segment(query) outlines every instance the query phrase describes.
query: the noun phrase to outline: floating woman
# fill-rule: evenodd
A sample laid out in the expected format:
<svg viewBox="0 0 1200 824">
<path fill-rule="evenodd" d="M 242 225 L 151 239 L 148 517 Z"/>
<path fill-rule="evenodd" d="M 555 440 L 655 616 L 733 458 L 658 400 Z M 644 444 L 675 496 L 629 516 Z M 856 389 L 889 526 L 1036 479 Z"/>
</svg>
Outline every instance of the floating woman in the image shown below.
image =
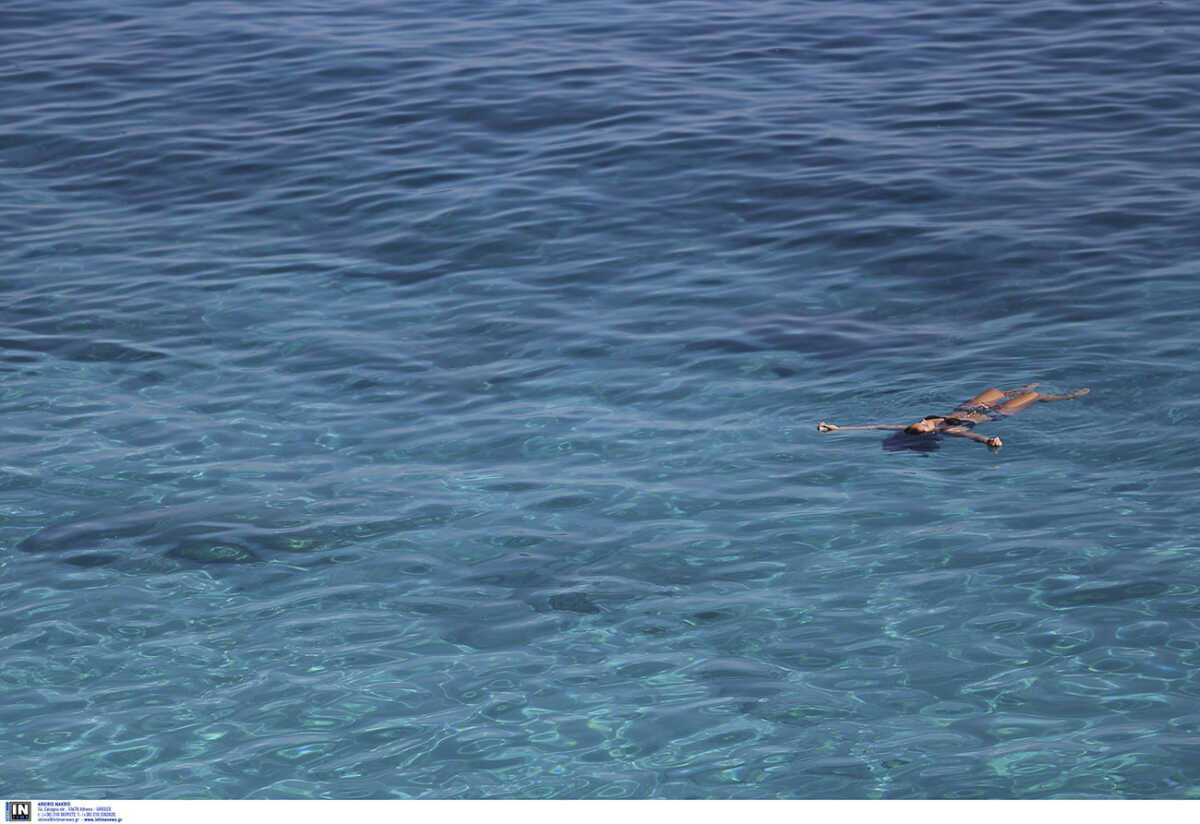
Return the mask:
<svg viewBox="0 0 1200 824">
<path fill-rule="evenodd" d="M 925 442 L 924 447 L 902 444 L 894 448 L 910 448 L 925 449 L 936 448 L 931 441 L 940 435 L 966 438 L 985 444 L 993 450 L 1000 448 L 1003 442 L 997 437 L 988 437 L 969 431 L 978 423 L 1010 416 L 1040 401 L 1056 401 L 1072 399 L 1088 393 L 1090 389 L 1084 388 L 1065 394 L 1045 394 L 1034 391 L 1039 383 L 1032 383 L 1019 389 L 1004 391 L 992 388 L 961 404 L 949 415 L 931 415 L 909 425 L 877 425 L 842 427 L 822 422 L 818 423 L 818 431 L 825 432 L 852 430 L 897 430 L 911 436 L 920 436 Z M 998 401 L 1010 399 L 997 406 Z"/>
</svg>

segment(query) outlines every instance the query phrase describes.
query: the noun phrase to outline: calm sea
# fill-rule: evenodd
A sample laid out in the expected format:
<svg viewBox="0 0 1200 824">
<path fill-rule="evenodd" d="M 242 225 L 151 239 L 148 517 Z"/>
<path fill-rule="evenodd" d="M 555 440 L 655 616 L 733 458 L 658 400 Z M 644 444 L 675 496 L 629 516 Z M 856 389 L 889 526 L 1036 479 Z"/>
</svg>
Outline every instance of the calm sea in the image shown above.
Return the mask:
<svg viewBox="0 0 1200 824">
<path fill-rule="evenodd" d="M 1179 798 L 1200 795 L 1200 391 L 1200 8 L 1189 2 L 475 0 L 186 2 L 173 0 L 6 0 L 0 15 L 0 784 L 10 794 L 91 798 Z M 998 453 L 961 438 L 897 450 L 882 432 L 817 433 L 816 424 L 907 423 L 984 391 L 1035 382 L 1051 393 L 1091 386 L 1091 395 L 976 427 L 1005 441 Z"/>
</svg>

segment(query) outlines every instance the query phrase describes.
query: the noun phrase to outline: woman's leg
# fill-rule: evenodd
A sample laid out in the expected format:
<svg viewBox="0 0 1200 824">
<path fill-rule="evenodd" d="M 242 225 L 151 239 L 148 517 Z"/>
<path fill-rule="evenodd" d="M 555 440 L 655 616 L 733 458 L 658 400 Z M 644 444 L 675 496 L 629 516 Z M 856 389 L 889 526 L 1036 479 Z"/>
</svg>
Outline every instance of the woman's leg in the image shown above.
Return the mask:
<svg viewBox="0 0 1200 824">
<path fill-rule="evenodd" d="M 1003 392 L 1003 397 L 1012 397 L 1034 391 L 1039 384 L 1039 382 L 1034 382 L 1020 388 Z"/>
<path fill-rule="evenodd" d="M 1035 382 L 1018 389 L 1003 391 L 993 388 L 989 389 L 977 396 L 960 404 L 956 409 L 960 410 L 975 407 L 992 408 L 997 401 L 1033 392 L 1039 384 Z"/>
<path fill-rule="evenodd" d="M 1016 396 L 995 408 L 995 413 L 1006 415 L 1012 415 L 1023 410 L 1029 406 L 1035 403 L 1042 397 L 1036 392 L 1030 392 Z"/>
<path fill-rule="evenodd" d="M 1089 393 L 1091 388 L 1083 388 L 1073 392 L 1062 394 L 1043 394 L 1039 393 L 1038 401 L 1054 401 L 1072 399 Z"/>
<path fill-rule="evenodd" d="M 984 392 L 960 404 L 956 409 L 963 409 L 973 407 L 979 407 L 990 408 L 995 402 L 1004 398 L 1007 394 L 995 388 L 990 388 Z"/>
<path fill-rule="evenodd" d="M 1046 394 L 1031 392 L 1017 396 L 997 407 L 994 411 L 1001 414 L 1012 415 L 1039 401 L 1054 401 L 1072 399 L 1088 393 L 1090 389 L 1084 388 L 1070 393 L 1062 394 Z"/>
</svg>

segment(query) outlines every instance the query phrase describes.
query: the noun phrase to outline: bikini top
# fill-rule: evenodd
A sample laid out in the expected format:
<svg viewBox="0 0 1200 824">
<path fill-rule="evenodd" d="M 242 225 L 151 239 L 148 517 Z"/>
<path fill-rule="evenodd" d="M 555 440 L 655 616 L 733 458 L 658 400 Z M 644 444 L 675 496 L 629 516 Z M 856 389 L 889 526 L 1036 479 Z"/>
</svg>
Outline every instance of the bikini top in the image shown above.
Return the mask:
<svg viewBox="0 0 1200 824">
<path fill-rule="evenodd" d="M 978 422 L 949 416 L 938 415 L 925 416 L 925 419 L 939 419 L 951 426 L 961 426 L 969 428 L 974 426 Z"/>
</svg>

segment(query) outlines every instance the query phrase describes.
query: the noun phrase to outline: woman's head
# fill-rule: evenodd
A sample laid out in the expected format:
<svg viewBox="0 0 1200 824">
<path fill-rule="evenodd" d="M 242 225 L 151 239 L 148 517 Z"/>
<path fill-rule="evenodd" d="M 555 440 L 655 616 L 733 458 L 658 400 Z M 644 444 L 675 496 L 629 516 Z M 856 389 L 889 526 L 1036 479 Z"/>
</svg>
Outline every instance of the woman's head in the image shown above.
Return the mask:
<svg viewBox="0 0 1200 824">
<path fill-rule="evenodd" d="M 930 434 L 936 431 L 943 418 L 939 416 L 928 416 L 906 427 L 904 431 L 908 434 L 913 435 L 919 435 Z"/>
</svg>

